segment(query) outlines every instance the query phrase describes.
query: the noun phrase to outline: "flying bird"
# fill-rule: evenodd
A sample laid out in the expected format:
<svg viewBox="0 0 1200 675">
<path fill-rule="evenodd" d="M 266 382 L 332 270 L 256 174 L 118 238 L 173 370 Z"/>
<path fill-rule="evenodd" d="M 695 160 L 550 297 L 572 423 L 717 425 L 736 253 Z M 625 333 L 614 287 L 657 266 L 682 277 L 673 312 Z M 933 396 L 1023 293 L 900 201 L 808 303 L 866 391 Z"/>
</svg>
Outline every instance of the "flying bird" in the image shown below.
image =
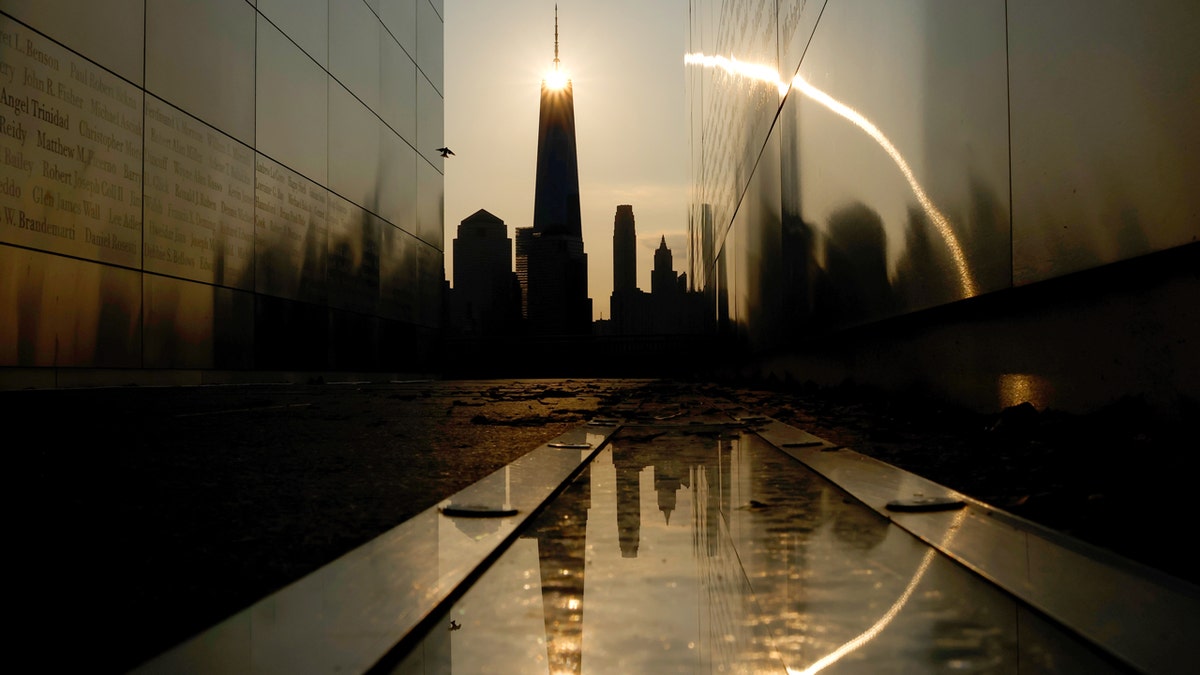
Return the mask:
<svg viewBox="0 0 1200 675">
<path fill-rule="evenodd" d="M 442 158 L 446 158 L 455 154 L 454 152 L 447 147 L 441 147 L 435 150 L 441 153 Z"/>
</svg>

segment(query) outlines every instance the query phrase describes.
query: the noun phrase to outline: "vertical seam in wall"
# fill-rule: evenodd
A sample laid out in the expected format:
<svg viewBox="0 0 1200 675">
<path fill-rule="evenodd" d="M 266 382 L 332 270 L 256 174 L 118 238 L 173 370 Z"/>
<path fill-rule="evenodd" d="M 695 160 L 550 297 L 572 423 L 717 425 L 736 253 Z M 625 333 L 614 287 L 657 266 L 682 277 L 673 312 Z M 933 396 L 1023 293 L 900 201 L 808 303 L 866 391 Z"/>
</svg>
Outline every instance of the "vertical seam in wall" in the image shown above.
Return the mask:
<svg viewBox="0 0 1200 675">
<path fill-rule="evenodd" d="M 146 138 L 148 131 L 146 115 L 147 100 L 148 16 L 148 2 L 143 1 L 143 60 L 141 85 L 142 109 L 142 152 L 140 198 L 141 241 L 138 271 L 139 275 L 139 315 L 138 319 L 139 331 L 139 368 L 146 369 L 145 355 L 146 347 L 146 286 L 147 280 L 145 264 L 146 214 L 145 204 L 146 154 Z"/>
<path fill-rule="evenodd" d="M 776 37 L 776 59 L 777 69 L 780 73 L 784 73 L 784 64 L 782 60 L 783 55 L 782 42 L 782 36 L 780 32 L 780 12 L 779 8 L 780 2 L 776 0 L 775 4 L 774 21 Z M 784 103 L 782 100 L 780 105 L 781 109 Z"/>
<path fill-rule="evenodd" d="M 258 125 L 257 106 L 258 80 L 259 76 L 258 61 L 259 12 L 256 2 L 253 7 L 254 52 L 253 61 L 254 80 L 253 97 L 253 126 L 251 152 L 253 182 L 252 187 L 254 198 L 252 206 L 252 218 L 251 263 L 252 277 L 250 293 L 253 304 L 257 306 L 257 278 L 258 274 L 257 255 L 258 216 L 257 211 L 257 190 L 259 178 L 257 168 L 257 131 Z M 252 319 L 250 323 L 251 337 L 250 342 L 250 368 L 257 369 L 256 356 L 256 334 L 258 326 L 257 318 L 252 315 Z"/>
<path fill-rule="evenodd" d="M 325 131 L 326 135 L 325 170 L 324 186 L 328 193 L 332 194 L 332 179 L 330 175 L 330 159 L 332 147 L 332 106 L 331 83 L 337 81 L 332 72 L 332 17 L 333 11 L 332 2 L 326 2 L 327 14 L 325 27 L 326 33 L 326 64 L 322 70 L 326 75 L 326 110 Z M 329 240 L 328 229 L 331 205 L 328 204 L 326 212 L 327 227 L 326 242 L 327 249 Z"/>
<path fill-rule="evenodd" d="M 1005 20 L 1004 24 L 1005 30 L 1006 101 L 1007 107 L 1006 121 L 1007 125 L 1007 132 L 1009 204 L 1009 232 L 1010 258 L 1008 270 L 1009 276 L 1009 288 L 1015 287 L 1015 276 L 1014 272 L 1015 262 L 1015 237 L 1014 233 L 1015 205 L 1013 191 L 1013 164 L 1012 113 L 1011 60 L 1009 26 L 1010 18 L 1007 0 L 1005 0 Z"/>
</svg>

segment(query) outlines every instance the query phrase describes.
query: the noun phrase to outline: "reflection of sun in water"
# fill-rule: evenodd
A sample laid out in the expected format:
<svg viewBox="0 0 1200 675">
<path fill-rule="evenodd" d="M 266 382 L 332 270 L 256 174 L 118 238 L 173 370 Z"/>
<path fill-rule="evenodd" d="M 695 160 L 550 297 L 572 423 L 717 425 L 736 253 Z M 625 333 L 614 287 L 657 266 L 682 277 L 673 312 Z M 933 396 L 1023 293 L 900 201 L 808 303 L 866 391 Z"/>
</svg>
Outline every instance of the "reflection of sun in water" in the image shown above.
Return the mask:
<svg viewBox="0 0 1200 675">
<path fill-rule="evenodd" d="M 875 141 L 889 156 L 897 167 L 948 249 L 955 265 L 963 297 L 970 297 L 978 294 L 978 290 L 959 242 L 948 219 L 933 203 L 915 176 L 904 157 L 885 134 L 862 114 L 811 84 L 798 74 L 789 82 L 783 81 L 777 71 L 769 66 L 740 61 L 736 58 L 698 54 L 685 54 L 685 64 L 721 69 L 727 73 L 766 83 L 777 88 L 781 97 L 793 88 L 853 124 Z"/>
<path fill-rule="evenodd" d="M 560 90 L 565 88 L 570 81 L 566 73 L 558 70 L 554 70 L 546 73 L 543 79 L 546 87 L 550 89 Z"/>
</svg>

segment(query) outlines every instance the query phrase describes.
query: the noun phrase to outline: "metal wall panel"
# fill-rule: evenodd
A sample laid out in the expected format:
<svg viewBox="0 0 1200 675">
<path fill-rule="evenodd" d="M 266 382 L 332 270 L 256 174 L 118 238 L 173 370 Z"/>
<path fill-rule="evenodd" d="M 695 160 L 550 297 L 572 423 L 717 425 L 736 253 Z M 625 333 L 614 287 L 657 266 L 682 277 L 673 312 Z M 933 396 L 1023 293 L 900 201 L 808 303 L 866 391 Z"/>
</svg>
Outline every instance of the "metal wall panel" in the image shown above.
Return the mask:
<svg viewBox="0 0 1200 675">
<path fill-rule="evenodd" d="M 1009 283 L 1009 259 L 1005 47 L 1002 3 L 953 3 L 919 0 L 899 3 L 830 2 L 826 7 L 779 120 L 783 135 L 784 208 L 792 283 L 815 283 L 816 289 L 796 289 L 812 300 L 811 318 L 825 329 L 861 323 L 1006 287 Z"/>
<path fill-rule="evenodd" d="M 143 97 L 139 89 L 6 17 L 0 17 L 0 47 L 4 72 L 0 79 L 7 80 L 0 98 L 0 195 L 4 198 L 0 242 L 131 267 L 140 266 L 141 230 L 142 114 Z"/>
<path fill-rule="evenodd" d="M 788 318 L 802 317 L 811 330 L 828 331 L 952 302 L 1192 242 L 1200 236 L 1200 126 L 1195 125 L 1195 102 L 1200 99 L 1200 9 L 1193 3 L 1159 1 L 1151 3 L 909 0 L 885 3 L 849 0 L 766 2 L 691 2 L 689 45 L 690 52 L 734 61 L 688 60 L 687 89 L 692 143 L 691 241 L 698 258 L 691 267 L 694 280 L 728 292 L 733 317 L 741 322 L 745 303 L 762 294 L 782 296 Z M 756 172 L 774 170 L 760 159 L 770 86 L 791 86 L 774 126 L 780 140 L 781 260 L 779 285 L 757 285 L 752 292 L 738 288 L 745 275 L 714 278 L 717 259 L 740 271 L 758 255 L 739 248 L 775 245 L 727 230 L 773 226 L 741 212 Z"/>
<path fill-rule="evenodd" d="M 434 289 L 443 287 L 445 275 L 442 251 L 420 241 L 417 246 L 417 273 L 418 277 L 417 290 L 418 297 L 416 323 L 421 326 L 432 328 L 441 327 L 441 304 L 438 299 L 439 295 Z"/>
<path fill-rule="evenodd" d="M 440 172 L 444 166 L 444 159 L 436 149 L 443 146 L 444 120 L 444 98 L 425 77 L 417 76 L 417 94 L 416 147 L 426 161 Z"/>
<path fill-rule="evenodd" d="M 328 177 L 329 75 L 277 29 L 260 16 L 257 21 L 257 66 L 259 73 L 256 79 L 256 150 L 281 162 L 311 179 L 324 184 Z"/>
<path fill-rule="evenodd" d="M 0 366 L 57 367 L 86 366 L 126 368 L 139 366 L 141 349 L 141 274 L 137 271 L 41 252 L 0 245 Z"/>
<path fill-rule="evenodd" d="M 781 0 L 778 5 L 778 27 L 780 54 L 780 72 L 786 77 L 795 73 L 808 46 L 826 4 L 826 0 Z"/>
<path fill-rule="evenodd" d="M 332 194 L 329 203 L 329 225 L 326 275 L 329 303 L 332 307 L 368 314 L 377 313 L 379 304 L 380 250 L 380 229 L 386 224 L 373 214 Z"/>
<path fill-rule="evenodd" d="M 0 0 L 0 154 L 0 264 L 0 365 L 129 368 L 281 368 L 378 367 L 381 363 L 419 365 L 419 355 L 398 356 L 380 341 L 390 335 L 411 351 L 426 348 L 441 318 L 443 181 L 437 147 L 442 144 L 442 21 L 440 7 L 423 0 L 309 0 L 298 2 L 223 0 L 200 3 L 165 0 L 102 3 Z"/>
<path fill-rule="evenodd" d="M 411 144 L 416 142 L 416 98 L 417 72 L 416 65 L 402 47 L 388 35 L 381 39 L 381 81 L 380 106 L 375 110 L 389 126 Z"/>
<path fill-rule="evenodd" d="M 377 181 L 382 188 L 377 195 L 379 214 L 394 225 L 411 234 L 417 233 L 417 162 L 425 163 L 407 143 L 388 128 L 384 127 L 380 131 L 380 164 Z"/>
<path fill-rule="evenodd" d="M 700 132 L 705 146 L 701 155 L 701 186 L 698 200 L 711 206 L 718 229 L 717 240 L 723 239 L 751 177 L 781 101 L 779 86 L 777 33 L 773 3 L 755 2 L 746 4 L 726 3 L 709 8 L 715 24 L 702 26 L 701 52 L 708 56 L 731 57 L 775 75 L 767 79 L 744 77 L 716 67 L 700 83 L 705 114 Z"/>
<path fill-rule="evenodd" d="M 241 0 L 210 0 L 204 3 L 185 0 L 148 0 L 146 11 L 146 90 L 248 144 L 254 144 L 255 120 L 255 46 L 254 9 Z"/>
<path fill-rule="evenodd" d="M 329 67 L 329 0 L 260 0 L 257 5 L 258 11 L 293 41 L 317 63 L 324 67 Z"/>
<path fill-rule="evenodd" d="M 415 60 L 417 52 L 417 4 L 424 0 L 379 0 L 378 13 L 384 25 L 411 59 Z"/>
<path fill-rule="evenodd" d="M 282 165 L 260 154 L 256 158 L 255 185 L 255 290 L 260 293 L 296 300 L 324 304 L 327 299 L 325 279 L 328 249 L 328 207 L 330 196 L 326 189 Z"/>
<path fill-rule="evenodd" d="M 736 293 L 737 324 L 745 327 L 747 337 L 753 346 L 766 347 L 778 342 L 783 314 L 782 295 L 779 291 L 783 287 L 781 245 L 780 150 L 779 133 L 772 133 L 763 147 L 761 158 L 744 195 L 739 208 L 733 234 L 738 241 L 735 284 Z"/>
<path fill-rule="evenodd" d="M 381 156 L 380 136 L 383 125 L 376 116 L 332 78 L 329 82 L 329 188 L 358 205 L 373 212 L 380 211 L 379 204 L 383 186 L 380 182 Z"/>
<path fill-rule="evenodd" d="M 387 35 L 378 19 L 369 7 L 361 0 L 329 0 L 329 72 L 368 107 L 377 110 L 380 106 L 380 50 L 381 34 Z"/>
<path fill-rule="evenodd" d="M 93 0 L 0 0 L 0 10 L 16 18 L 59 43 L 69 46 L 78 53 L 85 55 L 95 63 L 136 84 L 142 84 L 145 45 L 144 34 L 145 0 L 106 0 L 100 3 Z"/>
<path fill-rule="evenodd" d="M 247 147 L 149 94 L 146 105 L 147 146 L 146 151 L 144 266 L 146 270 L 188 279 L 249 290 L 254 288 L 254 152 Z"/>
<path fill-rule="evenodd" d="M 1013 231 L 1014 281 L 1020 285 L 1198 240 L 1200 232 L 1200 126 L 1197 122 L 1200 80 L 1200 3 L 1163 1 L 1130 3 L 1113 0 L 1046 3 L 1026 0 L 1008 2 L 1008 21 L 1011 51 Z"/>
<path fill-rule="evenodd" d="M 252 366 L 253 340 L 253 296 L 249 293 L 145 273 L 143 280 L 144 367 L 152 368 L 210 369 L 215 368 L 246 368 Z"/>
<path fill-rule="evenodd" d="M 417 247 L 421 245 L 413 235 L 393 226 L 383 225 L 381 233 L 380 291 L 380 314 L 385 317 L 399 321 L 415 323 L 417 316 L 416 306 L 418 278 Z"/>
<path fill-rule="evenodd" d="M 418 158 L 417 163 L 417 229 L 415 235 L 426 244 L 440 251 L 443 247 L 444 191 L 442 174 L 432 166 Z"/>
<path fill-rule="evenodd" d="M 440 95 L 444 93 L 443 81 L 444 75 L 443 59 L 444 44 L 441 11 L 424 0 L 418 0 L 417 11 L 416 59 L 417 65 Z"/>
</svg>

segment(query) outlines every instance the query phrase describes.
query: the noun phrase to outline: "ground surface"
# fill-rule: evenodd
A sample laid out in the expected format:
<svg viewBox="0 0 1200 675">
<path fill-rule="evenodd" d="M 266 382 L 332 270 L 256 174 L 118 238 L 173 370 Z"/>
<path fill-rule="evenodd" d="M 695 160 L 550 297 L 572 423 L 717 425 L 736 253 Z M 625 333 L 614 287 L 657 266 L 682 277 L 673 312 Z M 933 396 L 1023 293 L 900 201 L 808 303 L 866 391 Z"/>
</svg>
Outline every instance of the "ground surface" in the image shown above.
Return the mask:
<svg viewBox="0 0 1200 675">
<path fill-rule="evenodd" d="M 14 497 L 10 519 L 22 558 L 16 566 L 15 615 L 25 617 L 27 647 L 89 672 L 122 672 L 348 551 L 585 420 L 633 401 L 667 406 L 700 398 L 730 401 L 923 475 L 997 506 L 1195 581 L 1199 576 L 1182 553 L 1190 530 L 1178 525 L 1194 472 L 1191 445 L 1182 445 L 1182 431 L 1152 424 L 1134 402 L 1085 419 L 1024 408 L 986 417 L 854 390 L 772 389 L 622 380 L 290 385 L 1 392 Z"/>
</svg>

